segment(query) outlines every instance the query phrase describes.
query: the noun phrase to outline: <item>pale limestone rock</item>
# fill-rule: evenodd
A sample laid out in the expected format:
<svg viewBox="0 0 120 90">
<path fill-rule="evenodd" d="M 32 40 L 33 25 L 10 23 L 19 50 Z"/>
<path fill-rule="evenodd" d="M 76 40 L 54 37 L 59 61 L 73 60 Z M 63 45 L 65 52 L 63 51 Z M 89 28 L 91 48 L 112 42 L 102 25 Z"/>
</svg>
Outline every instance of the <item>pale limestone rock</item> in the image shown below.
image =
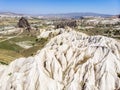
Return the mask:
<svg viewBox="0 0 120 90">
<path fill-rule="evenodd" d="M 25 58 L 21 58 L 14 61 L 9 65 L 7 66 L 0 65 L 0 90 L 119 90 L 120 88 L 120 79 L 117 74 L 120 74 L 120 43 L 115 40 L 114 39 L 101 36 L 88 36 L 84 34 L 73 31 L 69 31 L 71 32 L 65 32 L 61 34 L 50 40 L 50 41 L 42 50 L 37 52 L 37 54 L 33 57 Z"/>
</svg>

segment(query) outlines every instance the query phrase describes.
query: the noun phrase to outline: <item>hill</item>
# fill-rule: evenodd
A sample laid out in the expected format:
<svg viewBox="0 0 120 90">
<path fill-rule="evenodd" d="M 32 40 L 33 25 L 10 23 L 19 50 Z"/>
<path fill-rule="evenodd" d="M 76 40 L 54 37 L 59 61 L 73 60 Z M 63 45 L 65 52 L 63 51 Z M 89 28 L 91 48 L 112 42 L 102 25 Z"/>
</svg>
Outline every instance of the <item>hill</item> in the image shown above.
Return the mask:
<svg viewBox="0 0 120 90">
<path fill-rule="evenodd" d="M 23 58 L 18 59 L 14 61 L 9 65 L 8 66 L 0 65 L 0 90 L 25 90 L 23 89 L 30 90 L 119 90 L 120 88 L 120 43 L 113 39 L 102 36 L 88 36 L 82 33 L 80 33 L 73 31 L 66 32 L 68 31 L 65 32 L 51 39 L 49 43 L 33 57 Z"/>
<path fill-rule="evenodd" d="M 28 14 L 21 14 L 10 12 L 0 12 L 0 15 L 10 15 L 14 16 L 12 15 L 19 16 L 29 16 L 36 17 L 49 18 L 79 18 L 85 16 L 97 16 L 106 17 L 110 17 L 114 15 L 104 14 L 94 13 L 88 12 L 84 13 L 82 12 L 78 13 L 80 12 L 74 13 L 65 13 L 51 14 L 37 14 L 39 15 L 35 14 L 32 15 Z"/>
</svg>

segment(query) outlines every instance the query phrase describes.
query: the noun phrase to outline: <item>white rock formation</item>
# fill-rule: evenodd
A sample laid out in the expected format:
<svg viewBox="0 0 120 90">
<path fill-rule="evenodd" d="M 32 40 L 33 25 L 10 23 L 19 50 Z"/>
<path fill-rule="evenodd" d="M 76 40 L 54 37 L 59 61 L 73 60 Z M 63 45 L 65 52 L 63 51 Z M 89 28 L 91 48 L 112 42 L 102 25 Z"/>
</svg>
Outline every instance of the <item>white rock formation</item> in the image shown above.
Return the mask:
<svg viewBox="0 0 120 90">
<path fill-rule="evenodd" d="M 38 37 L 37 35 L 37 38 L 47 38 L 52 36 L 56 36 L 62 33 L 66 32 L 66 30 L 61 28 L 59 29 L 46 30 L 41 31 L 41 33 Z"/>
<path fill-rule="evenodd" d="M 88 36 L 84 34 L 84 35 L 77 32 L 72 31 L 70 32 L 66 32 L 53 38 L 46 46 L 33 57 L 25 58 L 21 58 L 14 61 L 9 65 L 7 66 L 0 66 L 0 90 L 120 90 L 120 79 L 118 75 L 119 73 L 120 75 L 120 43 L 116 41 L 113 39 L 101 36 Z"/>
</svg>

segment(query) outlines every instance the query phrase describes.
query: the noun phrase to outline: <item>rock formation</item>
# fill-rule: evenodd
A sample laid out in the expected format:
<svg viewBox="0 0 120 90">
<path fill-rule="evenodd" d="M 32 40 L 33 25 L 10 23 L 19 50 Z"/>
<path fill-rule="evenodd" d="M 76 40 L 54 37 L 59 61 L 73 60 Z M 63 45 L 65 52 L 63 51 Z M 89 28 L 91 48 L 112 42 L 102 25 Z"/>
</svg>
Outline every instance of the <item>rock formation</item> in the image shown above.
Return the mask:
<svg viewBox="0 0 120 90">
<path fill-rule="evenodd" d="M 120 15 L 118 15 L 118 18 L 120 18 Z"/>
<path fill-rule="evenodd" d="M 26 30 L 30 31 L 31 28 L 29 23 L 26 18 L 22 17 L 21 17 L 18 23 L 18 27 L 22 28 L 26 28 Z"/>
<path fill-rule="evenodd" d="M 67 21 L 63 21 L 56 23 L 55 27 L 58 28 L 66 28 L 64 27 L 68 26 L 72 28 L 75 28 L 77 25 L 77 21 L 75 20 L 65 20 Z"/>
<path fill-rule="evenodd" d="M 0 90 L 120 90 L 120 77 L 119 79 L 120 73 L 120 43 L 113 39 L 102 36 L 88 36 L 84 34 L 73 31 L 69 31 L 71 32 L 65 32 L 57 36 L 50 40 L 50 41 L 42 50 L 37 52 L 37 53 L 34 57 L 22 58 L 16 60 L 11 63 L 10 65 L 6 66 L 1 65 L 0 68 Z"/>
</svg>

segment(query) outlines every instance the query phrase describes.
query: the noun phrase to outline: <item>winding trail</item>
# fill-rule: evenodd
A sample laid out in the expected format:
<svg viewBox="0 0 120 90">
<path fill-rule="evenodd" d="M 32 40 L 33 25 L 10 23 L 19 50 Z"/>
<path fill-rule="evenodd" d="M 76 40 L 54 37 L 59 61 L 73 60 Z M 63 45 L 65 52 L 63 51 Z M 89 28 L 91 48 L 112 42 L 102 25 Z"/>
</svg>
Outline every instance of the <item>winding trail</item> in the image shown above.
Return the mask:
<svg viewBox="0 0 120 90">
<path fill-rule="evenodd" d="M 6 39 L 0 41 L 0 43 L 11 39 L 16 37 L 23 33 L 23 29 L 17 29 L 21 31 L 15 36 L 9 37 Z"/>
</svg>

